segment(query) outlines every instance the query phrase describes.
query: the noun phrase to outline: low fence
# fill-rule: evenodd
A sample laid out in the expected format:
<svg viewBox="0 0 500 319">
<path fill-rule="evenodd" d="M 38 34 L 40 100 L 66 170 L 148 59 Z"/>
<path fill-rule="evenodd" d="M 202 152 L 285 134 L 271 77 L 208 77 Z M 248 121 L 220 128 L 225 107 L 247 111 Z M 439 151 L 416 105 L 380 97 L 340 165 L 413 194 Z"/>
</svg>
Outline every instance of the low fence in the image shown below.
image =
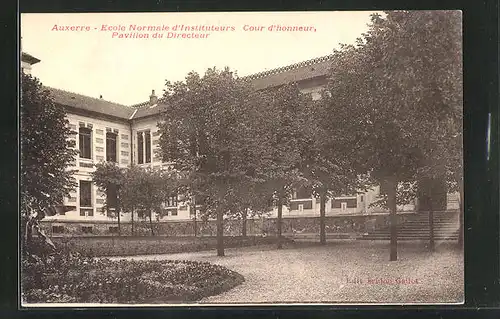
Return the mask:
<svg viewBox="0 0 500 319">
<path fill-rule="evenodd" d="M 75 251 L 86 255 L 95 256 L 118 256 L 141 255 L 158 254 L 179 253 L 210 250 L 215 249 L 217 245 L 217 241 L 215 237 L 180 237 L 150 236 L 85 236 L 76 236 L 68 237 L 56 237 L 52 239 L 55 245 L 60 249 L 64 251 Z M 247 236 L 249 237 L 236 236 L 234 237 L 224 237 L 224 244 L 225 248 L 241 247 L 266 244 L 272 244 L 276 242 L 276 237 L 269 236 L 265 237 Z"/>
<path fill-rule="evenodd" d="M 372 215 L 330 216 L 325 216 L 325 228 L 327 234 L 361 234 L 388 226 L 390 222 L 390 214 L 370 214 Z M 52 237 L 79 236 L 117 236 L 117 222 L 92 222 L 58 221 L 44 220 L 41 224 L 48 235 Z M 174 237 L 191 236 L 216 236 L 216 220 L 203 221 L 183 220 L 181 221 L 167 221 L 153 222 L 153 232 L 155 236 L 170 236 Z M 314 217 L 283 217 L 282 222 L 282 234 L 319 233 L 320 227 L 320 217 Z M 277 218 L 262 218 L 258 219 L 246 219 L 246 232 L 248 236 L 275 235 L 277 227 Z M 147 236 L 152 235 L 149 221 L 136 221 L 133 226 L 130 222 L 121 222 L 121 235 L 130 236 Z M 243 220 L 224 220 L 224 236 L 238 236 L 242 235 Z M 397 215 L 398 223 L 402 223 L 416 214 L 404 212 Z M 457 212 L 442 212 L 438 214 L 457 214 Z"/>
</svg>

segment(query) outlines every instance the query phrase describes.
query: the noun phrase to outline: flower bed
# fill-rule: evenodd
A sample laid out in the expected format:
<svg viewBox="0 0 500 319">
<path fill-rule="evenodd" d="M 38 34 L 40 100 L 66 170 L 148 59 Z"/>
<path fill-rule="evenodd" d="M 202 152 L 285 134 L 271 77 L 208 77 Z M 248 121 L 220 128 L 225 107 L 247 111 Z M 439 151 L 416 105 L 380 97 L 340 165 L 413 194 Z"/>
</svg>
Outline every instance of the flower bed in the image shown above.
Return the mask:
<svg viewBox="0 0 500 319">
<path fill-rule="evenodd" d="M 130 304 L 186 303 L 194 302 L 204 297 L 218 294 L 241 284 L 244 280 L 243 276 L 224 267 L 207 263 L 188 261 L 115 261 L 85 257 L 79 254 L 58 254 L 43 261 L 33 262 L 22 261 L 22 291 L 23 301 L 27 303 L 107 303 Z"/>
</svg>

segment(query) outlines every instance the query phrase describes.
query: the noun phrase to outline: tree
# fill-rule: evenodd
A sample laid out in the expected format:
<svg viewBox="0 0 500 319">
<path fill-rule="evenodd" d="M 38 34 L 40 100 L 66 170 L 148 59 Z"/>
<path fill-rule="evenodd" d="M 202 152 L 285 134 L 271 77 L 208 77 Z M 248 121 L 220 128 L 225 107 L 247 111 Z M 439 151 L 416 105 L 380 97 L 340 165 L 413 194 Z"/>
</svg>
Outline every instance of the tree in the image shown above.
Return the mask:
<svg viewBox="0 0 500 319">
<path fill-rule="evenodd" d="M 460 13 L 441 11 L 391 11 L 383 18 L 379 15 L 373 15 L 369 31 L 358 41 L 357 46 L 345 46 L 337 53 L 338 63 L 333 69 L 330 85 L 330 92 L 338 105 L 349 110 L 346 133 L 353 137 L 353 145 L 358 151 L 356 168 L 369 173 L 380 184 L 383 198 L 390 210 L 391 218 L 391 249 L 390 260 L 397 260 L 396 204 L 408 198 L 398 196 L 398 184 L 414 182 L 425 167 L 429 167 L 430 149 L 433 149 L 432 137 L 438 119 L 440 124 L 461 113 L 461 57 L 460 38 L 461 34 Z"/>
<path fill-rule="evenodd" d="M 282 211 L 283 205 L 287 205 L 290 198 L 292 189 L 307 181 L 301 176 L 299 168 L 301 160 L 299 142 L 301 135 L 300 116 L 308 104 L 307 97 L 301 94 L 296 84 L 289 84 L 264 93 L 265 103 L 262 108 L 261 112 L 266 115 L 266 120 L 260 124 L 267 131 L 262 136 L 258 146 L 261 151 L 259 166 L 259 174 L 267 185 L 263 188 L 272 191 L 267 197 L 273 198 L 273 202 L 277 209 L 277 248 L 282 249 Z"/>
<path fill-rule="evenodd" d="M 197 198 L 193 191 L 196 187 L 193 187 L 193 180 L 189 179 L 193 176 L 188 172 L 182 172 L 176 171 L 177 178 L 176 180 L 177 184 L 176 188 L 178 194 L 181 194 L 184 202 L 188 204 L 191 217 L 193 221 L 193 228 L 195 238 L 198 234 L 198 219 L 197 215 L 199 215 L 197 212 L 199 207 L 202 211 L 203 198 L 199 196 Z"/>
<path fill-rule="evenodd" d="M 451 191 L 458 191 L 459 197 L 459 233 L 458 242 L 459 246 L 463 248 L 464 224 L 464 183 L 463 176 L 464 172 L 463 167 L 463 133 L 462 120 L 457 119 L 452 127 L 454 134 L 450 134 L 451 137 L 448 141 L 450 142 L 445 146 L 448 152 L 440 154 L 448 154 L 447 169 L 447 176 L 446 180 L 448 184 L 448 189 Z M 459 118 L 461 118 L 463 114 L 461 112 Z"/>
<path fill-rule="evenodd" d="M 433 125 L 429 126 L 433 133 L 421 145 L 426 155 L 426 161 L 424 166 L 419 169 L 417 180 L 419 180 L 418 189 L 419 206 L 423 204 L 425 208 L 429 213 L 430 235 L 429 242 L 429 250 L 434 251 L 434 211 L 439 210 L 446 209 L 447 203 L 447 192 L 459 191 L 459 245 L 463 245 L 463 175 L 461 114 L 450 114 L 447 118 L 443 119 L 438 117 L 429 118 L 429 121 Z"/>
<path fill-rule="evenodd" d="M 140 167 L 135 165 L 131 165 L 131 166 L 123 170 L 123 182 L 120 188 L 120 201 L 121 209 L 125 212 L 130 212 L 131 216 L 131 232 L 133 236 L 135 234 L 134 223 L 134 218 L 136 214 L 139 207 L 139 202 L 140 198 L 142 198 L 139 181 L 144 169 Z"/>
<path fill-rule="evenodd" d="M 121 168 L 114 162 L 103 162 L 95 165 L 97 169 L 91 173 L 93 181 L 98 187 L 102 191 L 106 194 L 106 199 L 103 208 L 107 213 L 108 216 L 116 216 L 118 224 L 118 235 L 121 236 L 121 224 L 120 220 L 121 214 L 121 205 L 120 205 L 122 194 L 122 187 L 125 182 L 125 170 Z M 114 208 L 114 213 L 112 213 L 111 208 Z"/>
<path fill-rule="evenodd" d="M 408 88 L 413 87 L 414 82 L 418 82 L 417 91 L 406 95 L 417 103 L 420 117 L 418 133 L 420 137 L 417 141 L 424 158 L 418 171 L 419 188 L 418 193 L 427 197 L 430 227 L 430 249 L 434 250 L 433 214 L 435 210 L 446 209 L 446 192 L 459 190 L 462 183 L 462 121 L 463 115 L 462 88 L 461 17 L 459 12 L 453 12 L 439 11 L 437 12 L 421 12 L 417 14 L 406 12 L 388 16 L 388 25 L 403 25 L 401 35 L 395 38 L 401 42 L 400 49 L 404 49 L 413 69 L 408 77 L 408 71 L 403 71 L 404 67 L 400 66 L 401 72 L 405 76 Z M 404 41 L 409 33 L 416 34 L 410 41 Z"/>
<path fill-rule="evenodd" d="M 303 113 L 300 121 L 301 125 L 300 130 L 301 134 L 300 145 L 301 161 L 300 170 L 316 198 L 320 198 L 320 244 L 326 244 L 325 218 L 326 203 L 328 199 L 335 196 L 352 194 L 365 189 L 369 184 L 367 180 L 361 178 L 353 167 L 352 160 L 355 155 L 355 150 L 350 143 L 350 137 L 344 133 L 344 124 L 337 117 L 338 113 L 344 111 L 335 109 L 337 105 L 331 96 L 325 93 L 320 100 L 312 101 Z"/>
<path fill-rule="evenodd" d="M 145 168 L 134 166 L 133 170 L 130 171 L 127 181 L 129 182 L 127 189 L 127 194 L 135 191 L 134 200 L 134 208 L 137 209 L 138 216 L 144 218 L 149 218 L 150 229 L 152 237 L 155 235 L 153 221 L 153 214 L 155 213 L 161 216 L 163 212 L 164 205 L 171 194 L 175 193 L 175 184 L 174 180 L 175 176 L 170 172 L 161 169 Z"/>
<path fill-rule="evenodd" d="M 229 210 L 229 217 L 242 221 L 241 228 L 242 226 L 241 234 L 243 237 L 247 237 L 247 219 L 250 217 L 260 216 L 269 210 L 269 193 L 265 189 L 265 183 L 256 179 L 247 179 L 236 185 L 232 193 L 232 201 Z"/>
<path fill-rule="evenodd" d="M 184 174 L 189 182 L 190 193 L 195 196 L 197 202 L 203 205 L 203 214 L 217 218 L 217 255 L 224 256 L 223 233 L 223 219 L 230 209 L 234 200 L 233 189 L 244 180 L 253 179 L 253 166 L 255 155 L 252 150 L 257 141 L 253 135 L 259 123 L 259 114 L 250 85 L 237 77 L 227 68 L 221 71 L 214 68 L 207 70 L 203 77 L 194 72 L 188 74 L 184 82 L 168 83 L 164 98 L 169 108 L 159 126 L 161 131 L 160 144 L 163 160 L 174 163 L 174 169 Z"/>
<path fill-rule="evenodd" d="M 72 176 L 74 172 L 68 169 L 77 154 L 74 148 L 75 143 L 69 139 L 73 132 L 69 129 L 64 110 L 56 106 L 50 95 L 49 91 L 44 89 L 39 80 L 28 75 L 22 74 L 20 110 L 21 167 L 20 186 L 20 208 L 22 220 L 22 228 L 21 232 L 24 236 L 24 251 L 29 254 L 33 230 L 41 237 L 46 239 L 49 244 L 53 246 L 40 228 L 39 223 L 45 216 L 55 214 L 57 210 L 64 210 L 63 201 L 76 186 L 76 182 Z"/>
</svg>

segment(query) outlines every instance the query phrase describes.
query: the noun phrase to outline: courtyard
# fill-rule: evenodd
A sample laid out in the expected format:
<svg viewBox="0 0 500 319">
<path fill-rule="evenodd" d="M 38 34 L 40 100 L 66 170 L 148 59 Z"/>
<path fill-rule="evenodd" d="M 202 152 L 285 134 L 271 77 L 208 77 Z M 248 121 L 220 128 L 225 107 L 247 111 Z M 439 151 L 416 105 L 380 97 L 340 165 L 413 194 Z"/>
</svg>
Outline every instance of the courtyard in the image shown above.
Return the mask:
<svg viewBox="0 0 500 319">
<path fill-rule="evenodd" d="M 246 281 L 238 286 L 221 294 L 204 298 L 199 303 L 206 304 L 292 303 L 434 303 L 462 303 L 464 288 L 463 271 L 463 254 L 454 243 L 437 244 L 435 252 L 428 252 L 423 242 L 409 242 L 399 243 L 399 260 L 394 262 L 388 261 L 389 243 L 378 241 L 331 241 L 325 247 L 312 243 L 299 243 L 287 244 L 283 250 L 277 250 L 274 245 L 267 245 L 227 249 L 225 257 L 217 257 L 213 251 L 158 255 L 123 257 L 129 260 L 187 260 L 208 262 L 226 267 L 243 275 Z"/>
</svg>

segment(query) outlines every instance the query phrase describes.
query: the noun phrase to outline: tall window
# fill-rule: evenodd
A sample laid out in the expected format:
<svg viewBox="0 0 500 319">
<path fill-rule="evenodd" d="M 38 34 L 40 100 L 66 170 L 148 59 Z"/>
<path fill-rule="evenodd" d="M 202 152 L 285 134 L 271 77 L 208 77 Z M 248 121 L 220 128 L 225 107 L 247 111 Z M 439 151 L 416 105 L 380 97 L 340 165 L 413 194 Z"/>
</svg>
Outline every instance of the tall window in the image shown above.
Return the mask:
<svg viewBox="0 0 500 319">
<path fill-rule="evenodd" d="M 80 158 L 84 158 L 91 159 L 91 131 L 89 128 L 81 127 L 79 129 L 79 144 Z"/>
<path fill-rule="evenodd" d="M 113 162 L 117 162 L 117 134 L 111 132 L 107 132 L 106 135 L 106 161 Z"/>
<path fill-rule="evenodd" d="M 91 185 L 91 181 L 80 181 L 80 207 L 92 207 Z"/>
<path fill-rule="evenodd" d="M 137 144 L 138 146 L 138 163 L 140 164 L 144 163 L 144 143 L 143 132 L 138 132 Z"/>
<path fill-rule="evenodd" d="M 151 135 L 150 131 L 146 131 L 148 132 L 145 132 L 145 154 L 145 162 L 147 163 L 151 163 Z"/>
<path fill-rule="evenodd" d="M 165 203 L 167 207 L 177 207 L 177 194 L 171 196 L 170 195 L 167 199 L 166 203 Z"/>
<path fill-rule="evenodd" d="M 92 203 L 92 186 L 91 188 L 92 183 L 89 181 L 80 181 L 79 187 L 80 195 L 80 216 L 92 216 L 94 215 L 94 211 Z"/>
<path fill-rule="evenodd" d="M 151 163 L 151 134 L 149 130 L 147 131 L 138 132 L 137 142 L 138 148 L 138 164 L 149 163 Z"/>
<path fill-rule="evenodd" d="M 106 202 L 107 208 L 106 212 L 108 217 L 112 217 L 114 216 L 113 211 L 116 211 L 118 202 L 117 188 L 116 185 L 112 184 L 113 185 L 109 185 L 109 186 L 106 193 Z"/>
<path fill-rule="evenodd" d="M 109 208 L 113 208 L 116 209 L 117 207 L 117 190 L 116 185 L 110 185 L 107 190 L 107 195 L 106 193 L 107 201 L 107 205 Z"/>
</svg>

